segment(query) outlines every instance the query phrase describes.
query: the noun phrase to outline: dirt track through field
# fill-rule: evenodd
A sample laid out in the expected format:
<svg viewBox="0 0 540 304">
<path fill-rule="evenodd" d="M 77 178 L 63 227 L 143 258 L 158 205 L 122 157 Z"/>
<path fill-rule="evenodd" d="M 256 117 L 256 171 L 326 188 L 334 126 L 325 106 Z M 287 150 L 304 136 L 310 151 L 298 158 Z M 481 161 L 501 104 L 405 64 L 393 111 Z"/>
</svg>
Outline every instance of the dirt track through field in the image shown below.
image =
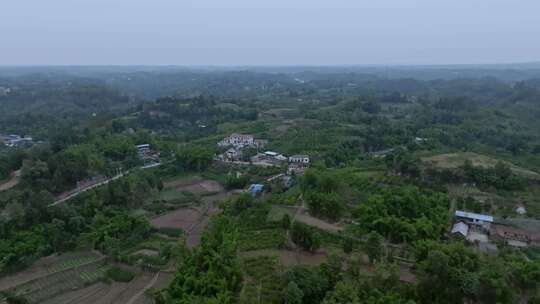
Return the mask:
<svg viewBox="0 0 540 304">
<path fill-rule="evenodd" d="M 0 184 L 0 191 L 4 191 L 10 189 L 14 187 L 19 183 L 20 179 L 21 170 L 17 170 L 11 174 L 10 178 L 7 182 Z"/>
</svg>

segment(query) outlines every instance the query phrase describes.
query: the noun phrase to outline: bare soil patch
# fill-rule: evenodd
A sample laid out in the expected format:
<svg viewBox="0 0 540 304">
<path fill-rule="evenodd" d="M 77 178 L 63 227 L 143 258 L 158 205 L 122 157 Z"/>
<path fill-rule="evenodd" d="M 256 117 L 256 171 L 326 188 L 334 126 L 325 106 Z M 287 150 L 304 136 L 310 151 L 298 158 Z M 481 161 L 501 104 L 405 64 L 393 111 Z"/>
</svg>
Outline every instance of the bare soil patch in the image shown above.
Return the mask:
<svg viewBox="0 0 540 304">
<path fill-rule="evenodd" d="M 327 222 L 312 216 L 305 212 L 304 212 L 297 214 L 295 220 L 296 220 L 307 225 L 316 227 L 323 230 L 331 232 L 339 232 L 343 230 L 343 228 L 334 224 Z"/>
<path fill-rule="evenodd" d="M 199 185 L 208 192 L 220 192 L 224 190 L 221 184 L 213 180 L 204 180 L 200 182 Z"/>
<path fill-rule="evenodd" d="M 180 228 L 185 231 L 189 231 L 195 225 L 200 221 L 201 216 L 200 212 L 193 208 L 181 208 L 176 210 L 154 218 L 150 220 L 150 224 L 155 227 L 169 227 Z"/>
</svg>

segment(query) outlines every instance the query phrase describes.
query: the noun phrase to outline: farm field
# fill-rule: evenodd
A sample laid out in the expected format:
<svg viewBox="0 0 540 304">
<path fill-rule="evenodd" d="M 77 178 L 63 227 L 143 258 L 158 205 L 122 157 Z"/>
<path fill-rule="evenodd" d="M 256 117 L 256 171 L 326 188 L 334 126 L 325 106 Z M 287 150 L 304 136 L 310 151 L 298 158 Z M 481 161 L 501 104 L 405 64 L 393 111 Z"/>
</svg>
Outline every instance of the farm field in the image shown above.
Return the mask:
<svg viewBox="0 0 540 304">
<path fill-rule="evenodd" d="M 52 268 L 52 272 L 38 278 L 35 278 L 7 289 L 14 294 L 24 296 L 31 304 L 36 303 L 42 303 L 44 301 L 66 292 L 83 288 L 98 281 L 104 277 L 108 267 L 105 263 L 105 258 L 89 260 L 85 257 L 78 259 L 74 258 L 67 262 L 62 262 Z"/>
<path fill-rule="evenodd" d="M 493 167 L 499 160 L 488 156 L 479 154 L 472 152 L 460 152 L 458 153 L 453 153 L 443 154 L 422 158 L 422 161 L 433 166 L 441 168 L 453 169 L 463 165 L 466 160 L 470 160 L 474 166 Z M 536 180 L 540 180 L 540 174 L 530 170 L 522 168 L 503 160 L 504 163 L 508 164 L 514 173 L 524 178 Z"/>
<path fill-rule="evenodd" d="M 101 282 L 96 283 L 81 289 L 67 292 L 47 300 L 42 304 L 67 304 L 71 303 L 84 304 L 105 304 L 128 303 L 136 304 L 137 303 L 144 303 L 149 300 L 144 293 L 139 292 L 153 282 L 154 274 L 143 273 L 137 276 L 130 283 L 123 283 L 115 282 L 108 284 Z"/>
<path fill-rule="evenodd" d="M 71 253 L 67 253 L 62 255 L 54 255 L 40 259 L 33 264 L 33 265 L 26 269 L 17 273 L 0 278 L 0 291 L 6 290 L 28 282 L 36 280 L 58 272 L 72 268 L 78 267 L 85 264 L 97 261 L 103 258 L 100 254 L 93 252 L 75 252 Z"/>
<path fill-rule="evenodd" d="M 208 223 L 210 217 L 220 211 L 216 204 L 237 195 L 237 191 L 227 191 L 217 182 L 213 180 L 205 179 L 199 176 L 190 176 L 170 179 L 164 183 L 165 187 L 163 191 L 167 197 L 172 199 L 184 196 L 192 196 L 197 198 L 198 206 L 180 208 L 149 219 L 150 224 L 155 227 L 160 228 L 166 227 L 179 228 L 186 232 L 188 246 L 193 247 L 200 243 L 200 238 L 204 229 Z"/>
<path fill-rule="evenodd" d="M 176 210 L 151 219 L 150 222 L 151 225 L 158 228 L 165 227 L 181 228 L 185 231 L 191 230 L 200 220 L 202 213 L 198 210 L 194 208 L 181 208 Z"/>
<path fill-rule="evenodd" d="M 287 266 L 302 265 L 319 265 L 326 261 L 327 257 L 327 253 L 323 250 L 315 253 L 311 253 L 303 251 L 299 251 L 283 249 L 260 249 L 262 250 L 245 251 L 240 253 L 240 256 L 245 259 L 250 259 L 260 257 L 272 257 L 277 259 L 281 265 Z"/>
</svg>

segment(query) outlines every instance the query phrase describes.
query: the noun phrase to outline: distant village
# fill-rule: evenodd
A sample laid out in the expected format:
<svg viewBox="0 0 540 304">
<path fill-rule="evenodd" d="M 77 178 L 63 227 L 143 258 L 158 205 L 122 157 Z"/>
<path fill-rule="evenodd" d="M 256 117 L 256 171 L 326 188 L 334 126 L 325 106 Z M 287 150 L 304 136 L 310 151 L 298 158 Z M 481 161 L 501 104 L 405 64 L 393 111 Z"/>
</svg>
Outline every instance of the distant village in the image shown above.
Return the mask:
<svg viewBox="0 0 540 304">
<path fill-rule="evenodd" d="M 234 133 L 217 143 L 219 147 L 224 147 L 229 148 L 223 153 L 218 156 L 218 160 L 225 162 L 236 163 L 247 163 L 258 166 L 281 166 L 287 163 L 288 167 L 287 174 L 303 174 L 305 170 L 309 165 L 310 161 L 310 157 L 307 155 L 292 155 L 288 157 L 278 152 L 270 151 L 259 152 L 268 142 L 268 140 L 260 139 L 256 139 L 251 135 Z M 245 151 L 250 148 L 253 148 L 257 150 L 256 154 L 249 157 L 249 161 L 245 160 L 241 161 L 246 158 L 244 156 Z"/>
<path fill-rule="evenodd" d="M 12 148 L 27 147 L 32 146 L 34 142 L 32 137 L 27 135 L 23 136 L 13 134 L 9 135 L 0 135 L 0 143 L 2 143 L 6 146 Z"/>
<path fill-rule="evenodd" d="M 282 180 L 285 186 L 289 186 L 293 181 L 293 176 L 299 175 L 303 175 L 310 163 L 310 159 L 309 155 L 296 155 L 286 156 L 279 152 L 273 151 L 263 150 L 268 143 L 268 140 L 262 139 L 256 139 L 253 135 L 234 133 L 217 143 L 220 148 L 228 148 L 223 153 L 218 155 L 216 160 L 226 163 L 243 165 L 251 165 L 265 167 L 276 167 L 287 166 L 286 172 L 270 177 L 266 181 L 271 182 L 277 180 Z M 264 189 L 262 184 L 251 184 L 247 190 L 255 196 Z M 257 150 L 253 155 L 245 155 L 250 150 Z"/>
</svg>

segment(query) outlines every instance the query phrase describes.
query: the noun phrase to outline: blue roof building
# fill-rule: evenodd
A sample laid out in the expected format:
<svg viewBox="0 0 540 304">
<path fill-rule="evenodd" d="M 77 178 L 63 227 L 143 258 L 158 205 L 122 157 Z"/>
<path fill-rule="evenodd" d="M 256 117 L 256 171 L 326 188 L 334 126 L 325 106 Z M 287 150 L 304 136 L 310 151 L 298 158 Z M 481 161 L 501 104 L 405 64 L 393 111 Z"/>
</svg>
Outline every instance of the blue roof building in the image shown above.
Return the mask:
<svg viewBox="0 0 540 304">
<path fill-rule="evenodd" d="M 264 185 L 260 184 L 251 184 L 248 189 L 248 191 L 253 195 L 251 196 L 255 196 L 263 191 Z"/>
</svg>

